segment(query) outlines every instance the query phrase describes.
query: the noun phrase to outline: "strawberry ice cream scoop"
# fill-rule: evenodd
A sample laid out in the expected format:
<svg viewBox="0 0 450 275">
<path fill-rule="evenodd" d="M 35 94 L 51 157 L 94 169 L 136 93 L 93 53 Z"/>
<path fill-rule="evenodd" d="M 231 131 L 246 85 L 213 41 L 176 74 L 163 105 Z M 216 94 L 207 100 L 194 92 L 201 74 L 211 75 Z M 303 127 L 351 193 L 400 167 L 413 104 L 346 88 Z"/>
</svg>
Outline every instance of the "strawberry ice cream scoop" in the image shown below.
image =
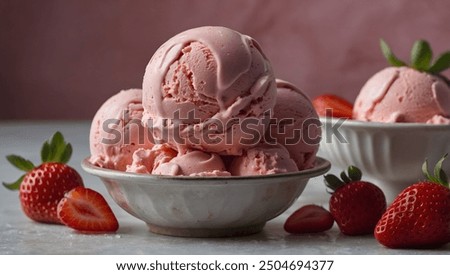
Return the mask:
<svg viewBox="0 0 450 275">
<path fill-rule="evenodd" d="M 309 98 L 299 89 L 292 84 L 282 80 L 276 79 L 277 89 L 277 93 L 276 104 L 274 108 L 273 117 L 276 123 L 270 126 L 270 131 L 266 131 L 266 139 L 270 141 L 274 141 L 283 145 L 288 150 L 291 157 L 295 162 L 299 170 L 308 169 L 313 167 L 315 162 L 316 156 L 319 146 L 321 131 L 319 118 Z"/>
<path fill-rule="evenodd" d="M 90 132 L 90 146 L 91 156 L 90 161 L 97 166 L 110 169 L 125 171 L 127 165 L 131 164 L 133 152 L 140 148 L 151 148 L 153 145 L 147 134 L 147 130 L 142 127 L 142 90 L 138 89 L 131 89 L 122 91 L 108 99 L 98 110 L 92 122 Z"/>
<path fill-rule="evenodd" d="M 131 172 L 145 174 L 149 174 L 160 165 L 167 162 L 176 157 L 178 153 L 166 144 L 156 144 L 150 149 L 145 149 L 141 148 L 136 150 L 133 154 L 132 159 L 132 163 L 127 166 L 126 172 Z"/>
<path fill-rule="evenodd" d="M 353 118 L 359 120 L 365 121 L 388 122 L 410 122 L 440 124 L 450 124 L 450 88 L 446 82 L 440 78 L 430 74 L 421 72 L 407 67 L 389 67 L 377 73 L 364 85 L 355 101 L 353 113 Z"/>
<path fill-rule="evenodd" d="M 272 145 L 262 144 L 244 151 L 243 155 L 235 157 L 231 163 L 229 169 L 230 173 L 234 176 L 242 176 L 261 175 L 285 173 L 299 171 L 296 164 L 285 147 L 280 144 Z"/>
<path fill-rule="evenodd" d="M 196 149 L 226 155 L 240 155 L 243 149 L 251 147 L 261 139 L 266 128 L 262 122 L 266 112 L 272 110 L 275 103 L 276 91 L 275 80 L 270 63 L 255 40 L 250 37 L 224 27 L 202 27 L 184 31 L 170 39 L 157 50 L 147 66 L 143 82 L 143 121 L 151 130 L 155 139 L 162 143 L 166 142 L 179 150 Z"/>
<path fill-rule="evenodd" d="M 179 155 L 172 159 L 168 162 L 162 163 L 158 166 L 154 168 L 152 174 L 163 175 L 180 176 L 230 176 L 230 172 L 227 172 L 224 164 L 220 156 L 214 153 L 208 153 L 201 151 L 196 150 L 192 150 L 184 153 L 180 153 Z"/>
</svg>

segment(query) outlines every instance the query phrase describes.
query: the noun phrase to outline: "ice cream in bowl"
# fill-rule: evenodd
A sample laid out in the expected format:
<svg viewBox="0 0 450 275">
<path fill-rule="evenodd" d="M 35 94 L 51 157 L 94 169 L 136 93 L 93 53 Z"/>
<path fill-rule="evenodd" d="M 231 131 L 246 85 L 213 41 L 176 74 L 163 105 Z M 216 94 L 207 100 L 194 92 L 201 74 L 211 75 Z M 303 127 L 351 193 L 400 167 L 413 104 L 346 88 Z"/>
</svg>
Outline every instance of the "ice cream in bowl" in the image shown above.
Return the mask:
<svg viewBox="0 0 450 275">
<path fill-rule="evenodd" d="M 323 125 L 323 133 L 319 155 L 328 158 L 335 165 L 342 168 L 351 165 L 356 165 L 369 177 L 383 189 L 388 199 L 392 200 L 402 190 L 416 181 L 423 178 L 421 167 L 426 159 L 432 162 L 437 162 L 445 153 L 450 152 L 450 90 L 448 80 L 439 73 L 446 68 L 442 63 L 450 54 L 448 52 L 442 55 L 431 65 L 431 49 L 426 41 L 417 41 L 413 48 L 410 67 L 393 55 L 386 43 L 382 41 L 382 50 L 393 66 L 384 69 L 375 74 L 365 83 L 356 99 L 352 108 L 347 104 L 339 104 L 337 116 L 327 115 L 322 112 L 320 118 Z M 324 104 L 320 104 L 321 99 L 315 99 L 315 105 L 324 110 Z M 450 172 L 450 166 L 444 169 Z"/>
<path fill-rule="evenodd" d="M 309 179 L 326 173 L 330 168 L 329 161 L 315 156 L 318 150 L 321 130 L 317 114 L 308 97 L 291 83 L 275 78 L 271 64 L 256 41 L 250 37 L 224 27 L 202 27 L 188 30 L 172 37 L 159 48 L 150 60 L 145 71 L 142 89 L 125 90 L 114 95 L 101 106 L 93 120 L 90 133 L 90 144 L 91 156 L 83 161 L 82 166 L 87 172 L 100 178 L 116 203 L 132 215 L 144 221 L 152 232 L 169 235 L 196 237 L 218 237 L 244 235 L 261 231 L 266 222 L 283 213 L 302 193 Z"/>
</svg>

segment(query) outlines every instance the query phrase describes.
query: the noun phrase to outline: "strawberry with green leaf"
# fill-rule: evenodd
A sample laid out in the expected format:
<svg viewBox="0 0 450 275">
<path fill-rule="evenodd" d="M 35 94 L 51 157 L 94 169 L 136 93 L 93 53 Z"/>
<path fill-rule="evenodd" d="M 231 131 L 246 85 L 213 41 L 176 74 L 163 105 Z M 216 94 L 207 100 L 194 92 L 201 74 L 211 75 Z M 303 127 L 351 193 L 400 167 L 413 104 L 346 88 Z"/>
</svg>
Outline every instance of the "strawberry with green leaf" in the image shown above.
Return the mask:
<svg viewBox="0 0 450 275">
<path fill-rule="evenodd" d="M 19 190 L 19 196 L 23 211 L 31 219 L 38 222 L 60 224 L 61 222 L 58 217 L 57 212 L 57 205 L 67 192 L 78 186 L 83 186 L 83 182 L 78 172 L 66 164 L 70 159 L 72 152 L 72 147 L 70 143 L 66 143 L 63 136 L 60 132 L 56 132 L 51 139 L 43 144 L 41 151 L 42 164 L 35 166 L 32 162 L 17 155 L 8 155 L 7 159 L 12 165 L 26 173 L 13 183 L 2 183 L 5 187 L 11 190 Z"/>
<path fill-rule="evenodd" d="M 386 199 L 382 190 L 377 186 L 370 182 L 362 181 L 362 173 L 356 166 L 349 166 L 347 175 L 344 170 L 341 174 L 341 179 L 334 175 L 330 174 L 324 176 L 326 186 L 333 191 L 329 201 L 329 209 L 337 224 L 341 232 L 346 235 L 363 235 L 373 233 L 376 224 L 386 209 Z"/>
<path fill-rule="evenodd" d="M 390 248 L 429 248 L 438 247 L 450 242 L 450 190 L 447 176 L 442 169 L 442 164 L 447 156 L 446 154 L 435 166 L 433 176 L 428 171 L 428 165 L 426 160 L 422 168 L 427 180 L 418 182 L 408 187 L 399 194 L 388 208 L 379 221 L 374 231 L 375 238 L 383 245 Z"/>
</svg>

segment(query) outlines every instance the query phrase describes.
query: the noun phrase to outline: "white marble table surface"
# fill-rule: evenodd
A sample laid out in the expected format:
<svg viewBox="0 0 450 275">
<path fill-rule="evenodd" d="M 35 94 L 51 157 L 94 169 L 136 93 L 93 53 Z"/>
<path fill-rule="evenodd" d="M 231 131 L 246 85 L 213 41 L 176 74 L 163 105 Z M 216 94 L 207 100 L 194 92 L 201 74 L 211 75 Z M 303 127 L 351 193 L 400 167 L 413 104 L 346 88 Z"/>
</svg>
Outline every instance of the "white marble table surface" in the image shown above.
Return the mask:
<svg viewBox="0 0 450 275">
<path fill-rule="evenodd" d="M 160 254 L 306 254 L 372 254 L 450 254 L 450 244 L 435 250 L 395 250 L 384 248 L 372 236 L 350 237 L 341 235 L 336 225 L 328 232 L 308 235 L 290 235 L 283 230 L 283 224 L 289 214 L 304 204 L 314 203 L 327 206 L 328 197 L 321 177 L 310 180 L 304 192 L 294 205 L 283 214 L 268 222 L 261 233 L 244 237 L 208 239 L 171 237 L 154 234 L 148 231 L 145 223 L 131 216 L 116 205 L 109 196 L 99 179 L 84 172 L 80 165 L 81 160 L 89 154 L 88 135 L 90 123 L 86 121 L 39 121 L 35 122 L 25 121 L 0 121 L 0 180 L 10 182 L 17 179 L 21 172 L 12 167 L 7 161 L 5 156 L 12 153 L 19 154 L 38 163 L 41 143 L 59 129 L 75 149 L 70 165 L 77 169 L 83 177 L 85 185 L 102 193 L 111 205 L 120 223 L 120 228 L 116 234 L 86 235 L 78 233 L 64 226 L 42 224 L 30 221 L 21 211 L 17 192 L 13 192 L 0 187 L 0 254 Z M 338 172 L 334 168 L 331 172 Z"/>
</svg>

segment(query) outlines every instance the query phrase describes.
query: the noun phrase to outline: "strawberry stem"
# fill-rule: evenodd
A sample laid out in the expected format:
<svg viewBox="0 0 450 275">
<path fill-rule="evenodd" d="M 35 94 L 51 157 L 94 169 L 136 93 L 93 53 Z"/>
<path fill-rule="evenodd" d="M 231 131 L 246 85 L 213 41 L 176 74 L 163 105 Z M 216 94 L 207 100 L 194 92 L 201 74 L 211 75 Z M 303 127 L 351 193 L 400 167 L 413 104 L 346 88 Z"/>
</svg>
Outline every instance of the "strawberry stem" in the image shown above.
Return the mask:
<svg viewBox="0 0 450 275">
<path fill-rule="evenodd" d="M 348 169 L 348 174 L 351 181 L 360 181 L 362 177 L 362 173 L 360 169 L 354 166 L 349 166 Z"/>
<path fill-rule="evenodd" d="M 428 181 L 443 185 L 444 186 L 448 188 L 449 186 L 448 178 L 445 172 L 442 168 L 443 161 L 447 158 L 448 154 L 447 152 L 438 162 L 437 162 L 434 168 L 434 175 L 429 174 L 428 164 L 428 160 L 426 159 L 423 164 L 422 167 L 422 171 L 425 177 Z"/>
<path fill-rule="evenodd" d="M 53 162 L 66 163 L 69 161 L 72 154 L 72 147 L 70 143 L 66 143 L 63 136 L 60 132 L 56 132 L 49 141 L 44 142 L 41 151 L 41 158 L 43 163 L 48 162 Z"/>
<path fill-rule="evenodd" d="M 337 190 L 340 187 L 348 183 L 354 182 L 356 181 L 360 181 L 362 177 L 362 173 L 361 170 L 354 166 L 349 166 L 347 170 L 347 175 L 345 170 L 340 173 L 341 180 L 336 176 L 332 174 L 328 174 L 324 176 L 324 181 L 326 186 L 333 191 Z"/>
</svg>

